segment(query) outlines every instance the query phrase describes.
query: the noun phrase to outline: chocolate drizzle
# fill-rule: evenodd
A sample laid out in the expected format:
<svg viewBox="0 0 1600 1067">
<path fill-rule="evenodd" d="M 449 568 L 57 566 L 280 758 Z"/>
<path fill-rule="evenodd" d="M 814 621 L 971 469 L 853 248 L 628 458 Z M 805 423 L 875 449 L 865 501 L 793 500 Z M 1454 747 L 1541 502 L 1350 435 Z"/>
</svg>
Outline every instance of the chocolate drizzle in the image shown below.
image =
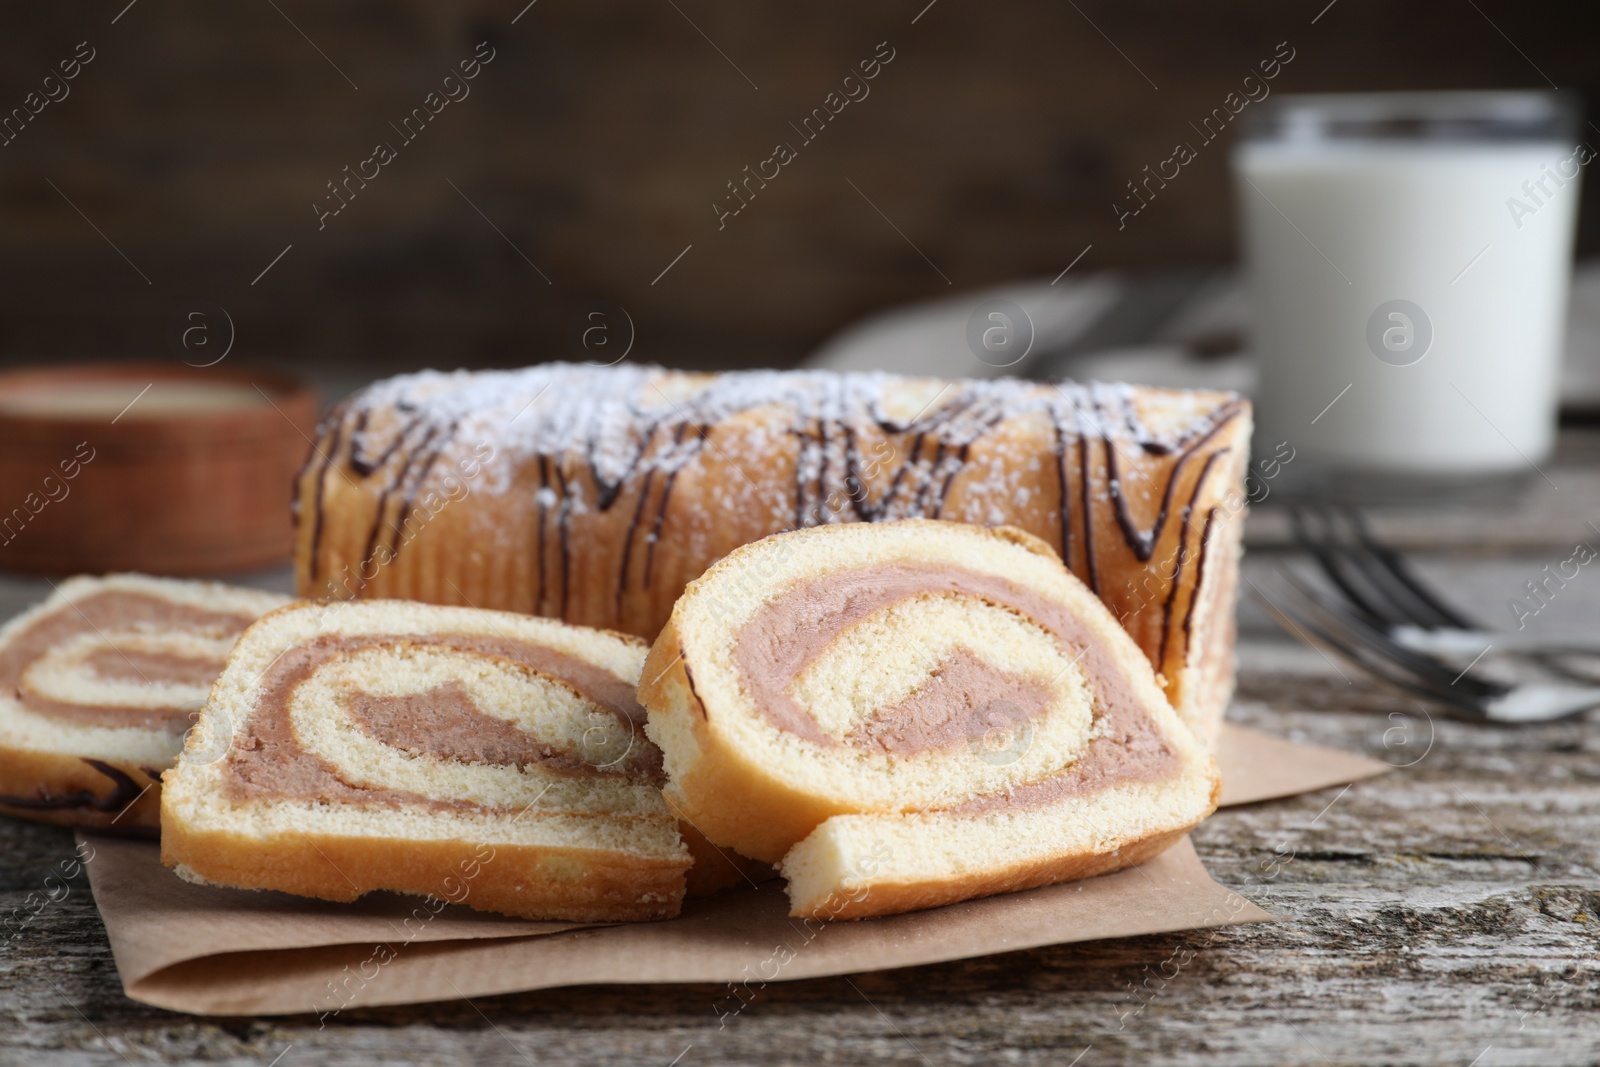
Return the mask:
<svg viewBox="0 0 1600 1067">
<path fill-rule="evenodd" d="M 561 592 L 557 617 L 567 618 L 570 593 L 571 554 L 570 541 L 570 518 L 575 502 L 574 496 L 568 492 L 566 476 L 562 468 L 562 459 L 558 456 L 552 464 L 559 485 L 560 501 L 556 516 L 560 564 Z"/>
<path fill-rule="evenodd" d="M 671 494 L 681 464 L 673 464 L 667 471 L 660 495 L 652 530 L 647 539 L 646 558 L 643 574 L 643 584 L 648 587 L 651 581 L 655 557 L 661 534 L 664 525 Z M 675 449 L 679 449 L 689 428 L 688 423 L 682 423 L 676 428 L 673 444 Z M 702 438 L 709 432 L 708 427 L 701 426 L 696 429 L 696 438 Z"/>
<path fill-rule="evenodd" d="M 1217 507 L 1208 510 L 1201 535 L 1199 552 L 1196 566 L 1197 574 L 1193 592 L 1190 597 L 1182 625 L 1186 648 L 1192 644 L 1192 625 L 1200 591 L 1204 586 L 1204 570 L 1213 533 L 1213 525 L 1218 513 Z"/>
<path fill-rule="evenodd" d="M 637 501 L 624 538 L 615 593 L 615 609 L 618 619 L 623 615 L 623 598 L 626 591 L 635 538 L 645 506 L 648 501 L 656 472 L 654 468 L 646 469 L 644 480 L 639 492 Z M 655 436 L 653 426 L 649 437 Z M 648 576 L 644 581 L 648 585 Z M 663 493 L 663 499 L 668 494 Z"/>
<path fill-rule="evenodd" d="M 111 781 L 113 789 L 103 797 L 88 789 L 54 795 L 44 792 L 29 796 L 21 795 L 0 795 L 0 806 L 25 811 L 88 810 L 104 814 L 120 813 L 140 798 L 150 785 L 140 786 L 130 775 L 118 768 L 101 760 L 83 757 L 81 761 Z M 144 771 L 154 782 L 160 775 Z"/>
<path fill-rule="evenodd" d="M 428 456 L 428 448 L 439 434 L 439 426 L 427 426 L 414 417 L 379 458 L 370 464 L 357 462 L 357 448 L 353 439 L 351 464 L 353 470 L 367 469 L 368 475 L 386 466 L 402 441 L 421 425 L 425 430 L 417 445 L 404 451 L 397 473 L 380 489 L 374 509 L 374 517 L 361 558 L 363 562 L 374 559 L 378 540 L 383 530 L 383 520 L 390 499 L 405 483 L 412 467 L 420 459 Z"/>
<path fill-rule="evenodd" d="M 544 614 L 545 592 L 547 587 L 546 532 L 548 507 L 550 457 L 546 455 L 539 455 L 540 484 L 535 496 L 535 502 L 538 510 L 537 543 L 536 551 L 538 580 L 534 600 L 534 613 Z"/>
<path fill-rule="evenodd" d="M 1102 437 L 1108 472 L 1108 483 L 1117 522 L 1129 547 L 1140 562 L 1149 562 L 1169 517 L 1172 500 L 1186 464 L 1241 411 L 1240 405 L 1234 403 L 1219 410 L 1210 427 L 1195 438 L 1171 447 L 1178 455 L 1164 486 L 1161 506 L 1154 523 L 1148 531 L 1140 530 L 1131 512 L 1121 475 L 1115 443 L 1109 435 Z"/>
<path fill-rule="evenodd" d="M 390 541 L 391 558 L 399 553 L 400 545 L 399 540 L 404 534 L 406 524 L 414 508 L 420 488 L 425 482 L 443 451 L 442 446 L 429 453 L 409 487 L 405 490 L 401 505 L 394 524 L 394 536 Z M 455 427 L 453 422 L 446 430 L 443 436 L 446 441 L 453 435 Z"/>
<path fill-rule="evenodd" d="M 386 466 L 405 439 L 421 420 L 412 418 L 376 457 L 368 458 L 365 453 L 367 418 L 371 412 L 363 411 L 351 434 L 350 464 L 353 473 L 362 478 L 368 477 L 378 470 Z"/>
<path fill-rule="evenodd" d="M 412 375 L 373 385 L 327 421 L 322 459 L 301 482 L 314 523 L 302 592 L 310 592 L 331 561 L 322 535 L 332 467 L 369 490 L 371 503 L 359 511 L 369 555 L 378 549 L 384 524 L 400 533 L 415 499 L 447 458 L 477 439 L 494 441 L 497 453 L 482 475 L 502 493 L 534 480 L 531 584 L 481 606 L 523 607 L 585 623 L 652 634 L 685 581 L 736 544 L 790 527 L 921 517 L 1019 525 L 1058 544 L 1067 564 L 1126 619 L 1149 656 L 1163 658 L 1177 638 L 1172 583 L 1193 557 L 1187 525 L 1178 538 L 1182 565 L 1156 564 L 1182 497 L 1190 510 L 1204 505 L 1224 429 L 1248 408 L 1232 394 L 1141 394 L 1127 386 L 1032 383 L 1006 379 L 949 383 L 911 418 L 889 416 L 885 405 L 919 386 L 886 376 L 770 371 L 695 377 L 625 364 L 609 368 L 554 364 L 521 371 Z M 1025 421 L 1043 418 L 1046 437 L 1034 447 L 1055 460 L 1055 476 L 1023 496 L 1005 479 L 1035 457 L 1013 451 Z M 1141 566 L 1157 583 L 1154 597 L 1129 598 L 1106 581 Z M 727 495 L 681 511 L 672 507 L 680 476 Z M 1166 437 L 1149 427 L 1150 404 L 1180 407 L 1154 422 L 1175 428 Z M 708 522 L 707 550 L 686 544 L 684 531 Z M 1134 496 L 1160 501 L 1155 515 L 1140 517 Z M 341 527 L 340 545 L 358 544 L 355 528 Z M 656 566 L 663 540 L 670 546 L 671 567 Z M 341 491 L 339 517 L 358 514 Z M 578 588 L 584 582 L 610 580 L 615 589 Z M 397 494 L 405 499 L 393 521 L 388 515 Z"/>
<path fill-rule="evenodd" d="M 1157 671 L 1164 670 L 1172 626 L 1172 613 L 1175 600 L 1182 586 L 1181 577 L 1188 555 L 1188 540 L 1193 510 L 1216 460 L 1227 453 L 1228 449 L 1221 449 L 1208 456 L 1196 480 L 1188 501 L 1182 509 L 1176 559 L 1170 576 L 1164 576 L 1170 583 L 1168 594 L 1164 601 L 1159 651 L 1154 661 Z M 1185 638 L 1188 634 L 1187 623 L 1193 612 L 1193 603 L 1200 587 L 1197 580 L 1190 594 L 1190 604 L 1185 616 Z M 1215 514 L 1214 507 L 1207 515 L 1207 531 Z M 1203 554 L 1206 537 L 1202 534 L 1201 549 Z"/>
<path fill-rule="evenodd" d="M 1080 462 L 1080 482 L 1082 497 L 1081 513 L 1084 536 L 1085 577 L 1090 589 L 1097 595 L 1102 595 L 1095 560 L 1092 483 L 1090 464 L 1091 439 L 1085 436 L 1079 438 L 1078 447 Z"/>
<path fill-rule="evenodd" d="M 337 416 L 343 411 L 342 405 L 326 420 L 329 427 L 325 438 L 319 433 L 319 437 L 326 441 L 325 447 L 313 446 L 313 454 L 317 456 L 319 464 L 314 475 L 315 497 L 313 508 L 313 523 L 308 554 L 309 564 L 308 578 L 311 585 L 315 587 L 321 562 L 321 543 L 326 520 L 327 478 L 335 463 L 343 430 L 343 420 Z M 366 414 L 363 410 L 359 416 L 359 421 L 364 422 Z M 300 517 L 297 510 L 296 517 L 297 523 Z"/>
<path fill-rule="evenodd" d="M 1062 559 L 1070 567 L 1072 562 L 1071 543 L 1071 513 L 1069 479 L 1067 468 L 1069 448 L 1067 433 L 1059 418 L 1053 419 L 1058 497 L 1059 532 L 1060 554 Z"/>
</svg>

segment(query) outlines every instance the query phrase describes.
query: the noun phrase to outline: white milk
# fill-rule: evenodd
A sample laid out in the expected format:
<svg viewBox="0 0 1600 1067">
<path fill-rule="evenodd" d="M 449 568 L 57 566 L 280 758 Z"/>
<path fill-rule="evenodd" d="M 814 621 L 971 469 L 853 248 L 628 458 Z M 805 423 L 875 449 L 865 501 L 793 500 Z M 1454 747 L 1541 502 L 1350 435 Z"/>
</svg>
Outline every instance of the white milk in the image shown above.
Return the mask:
<svg viewBox="0 0 1600 1067">
<path fill-rule="evenodd" d="M 1260 372 L 1255 411 L 1260 446 L 1290 441 L 1303 474 L 1385 474 L 1457 477 L 1530 471 L 1551 451 L 1580 165 L 1571 143 L 1293 140 L 1241 143 L 1234 153 L 1246 258 L 1252 279 Z M 1373 336 L 1386 361 L 1368 344 L 1369 319 L 1394 300 L 1420 307 L 1381 310 Z M 1431 323 L 1432 341 L 1424 355 L 1415 358 Z"/>
</svg>

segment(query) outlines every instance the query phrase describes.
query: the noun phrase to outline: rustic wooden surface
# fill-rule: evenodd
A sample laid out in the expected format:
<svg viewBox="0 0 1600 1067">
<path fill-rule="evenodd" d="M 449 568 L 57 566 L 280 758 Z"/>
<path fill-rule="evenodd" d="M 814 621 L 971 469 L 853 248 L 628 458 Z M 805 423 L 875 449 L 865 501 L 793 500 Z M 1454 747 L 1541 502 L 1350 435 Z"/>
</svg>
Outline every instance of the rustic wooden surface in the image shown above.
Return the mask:
<svg viewBox="0 0 1600 1067">
<path fill-rule="evenodd" d="M 773 985 L 722 1031 L 711 1005 L 727 991 L 718 986 L 576 988 L 450 1004 L 348 1012 L 321 1028 L 315 1019 L 193 1020 L 126 1000 L 85 881 L 45 908 L 0 950 L 0 1063 L 106 1064 L 185 1061 L 267 1064 L 469 1063 L 644 1064 L 822 1063 L 1221 1064 L 1594 1064 L 1600 1057 L 1600 747 L 1593 718 L 1531 729 L 1480 728 L 1442 720 L 1351 675 L 1348 683 L 1316 653 L 1281 639 L 1256 608 L 1243 607 L 1243 671 L 1234 719 L 1278 734 L 1368 753 L 1400 769 L 1353 786 L 1218 813 L 1195 833 L 1197 849 L 1216 878 L 1282 918 L 1275 924 L 1049 948 L 900 971 Z M 1546 563 L 1563 559 L 1600 509 L 1600 491 L 1581 476 L 1600 435 L 1570 432 L 1551 474 L 1559 490 L 1531 483 L 1518 504 L 1450 511 L 1451 520 L 1503 530 L 1517 513 L 1544 516 L 1514 537 L 1517 554 L 1485 556 L 1454 528 L 1440 538 L 1460 547 L 1421 560 L 1426 572 L 1490 621 L 1506 618 L 1505 601 Z M 72 848 L 67 833 L 0 819 L 0 915 L 22 906 Z M 1550 627 L 1600 620 L 1600 579 L 1583 571 L 1531 625 Z M 1259 579 L 1280 563 L 1270 506 L 1260 510 L 1249 574 Z M 3 591 L 7 609 L 32 587 L 12 582 Z M 1420 514 L 1384 516 L 1398 529 L 1418 526 Z M 1576 494 L 1554 511 L 1542 493 Z"/>
</svg>

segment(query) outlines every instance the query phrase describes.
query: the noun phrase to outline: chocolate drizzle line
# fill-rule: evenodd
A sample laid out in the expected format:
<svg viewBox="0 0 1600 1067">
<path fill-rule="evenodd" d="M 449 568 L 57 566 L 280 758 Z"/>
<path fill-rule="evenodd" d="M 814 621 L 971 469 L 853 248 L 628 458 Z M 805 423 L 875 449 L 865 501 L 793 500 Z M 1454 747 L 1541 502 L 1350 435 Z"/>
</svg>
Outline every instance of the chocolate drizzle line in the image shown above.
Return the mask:
<svg viewBox="0 0 1600 1067">
<path fill-rule="evenodd" d="M 623 599 L 626 590 L 634 542 L 643 512 L 648 499 L 656 471 L 652 468 L 646 471 L 623 542 L 614 606 L 616 618 L 621 620 L 623 612 Z M 648 578 L 644 583 L 648 586 Z"/>
<path fill-rule="evenodd" d="M 1201 535 L 1200 548 L 1196 564 L 1196 581 L 1186 609 L 1182 627 L 1186 649 L 1192 643 L 1192 623 L 1201 588 L 1203 588 L 1205 567 L 1208 557 L 1213 529 L 1213 524 L 1219 509 L 1215 507 L 1208 510 Z"/>
<path fill-rule="evenodd" d="M 1080 486 L 1082 501 L 1082 517 L 1085 564 L 1088 586 L 1097 596 L 1101 593 L 1095 559 L 1092 483 L 1090 465 L 1090 455 L 1091 439 L 1087 436 L 1081 436 L 1078 443 L 1080 462 Z"/>
<path fill-rule="evenodd" d="M 524 455 L 538 460 L 535 611 L 566 616 L 571 612 L 609 614 L 616 625 L 624 623 L 630 579 L 650 589 L 678 474 L 711 447 L 710 431 L 756 408 L 787 412 L 780 430 L 793 440 L 793 528 L 854 519 L 876 521 L 948 515 L 953 498 L 962 501 L 959 518 L 995 501 L 961 480 L 980 442 L 1008 419 L 1042 411 L 1051 422 L 1055 440 L 1061 554 L 1097 594 L 1104 594 L 1099 569 L 1109 545 L 1096 544 L 1098 477 L 1103 478 L 1122 540 L 1137 562 L 1148 565 L 1158 550 L 1187 466 L 1246 406 L 1235 396 L 1188 418 L 1189 428 L 1171 438 L 1160 438 L 1142 421 L 1130 387 L 1062 383 L 1055 387 L 1007 380 L 953 383 L 940 406 L 902 422 L 885 415 L 882 398 L 888 377 L 835 375 L 822 372 L 747 372 L 711 377 L 669 415 L 640 399 L 664 371 L 638 367 L 596 369 L 551 365 L 522 371 L 450 376 L 427 373 L 377 384 L 328 417 L 326 453 L 314 471 L 316 483 L 309 573 L 314 581 L 325 567 L 321 543 L 328 474 L 346 434 L 350 450 L 341 467 L 362 478 L 377 476 L 402 452 L 409 454 L 392 484 L 374 488 L 377 504 L 368 538 L 370 555 L 394 493 L 404 494 L 395 525 L 395 549 L 414 502 L 466 419 L 524 406 L 528 397 L 559 385 L 571 400 L 540 416 Z M 579 516 L 609 511 L 634 492 L 614 576 L 618 586 L 604 598 L 574 596 L 574 539 L 585 536 Z M 1148 531 L 1136 520 L 1124 476 L 1137 474 L 1118 445 L 1152 456 L 1169 456 L 1160 509 Z M 369 413 L 386 409 L 396 413 L 381 443 L 372 440 Z M 1162 646 L 1170 645 L 1174 605 L 1163 618 Z M 559 560 L 561 593 L 554 590 L 552 551 Z M 1096 441 L 1104 456 L 1105 474 L 1094 471 Z M 421 419 L 431 434 L 419 444 L 413 434 Z M 506 447 L 502 463 L 516 462 L 517 448 Z M 634 560 L 643 537 L 643 560 Z"/>
<path fill-rule="evenodd" d="M 829 448 L 828 421 L 824 414 L 819 414 L 814 420 L 817 444 L 818 462 L 818 474 L 815 498 L 826 508 L 828 502 L 828 478 Z M 818 518 L 825 524 L 826 520 L 819 514 Z"/>
<path fill-rule="evenodd" d="M 970 445 L 965 443 L 959 446 L 955 462 L 949 464 L 945 480 L 941 489 L 938 505 L 934 512 L 934 518 L 941 518 L 944 508 L 955 479 L 967 463 L 970 452 Z"/>
<path fill-rule="evenodd" d="M 1163 671 L 1172 627 L 1172 613 L 1175 600 L 1181 586 L 1181 577 L 1188 553 L 1187 546 L 1193 510 L 1215 462 L 1230 450 L 1223 447 L 1208 456 L 1197 477 L 1187 503 L 1182 509 L 1177 553 L 1172 574 L 1166 578 L 1158 574 L 1156 578 L 1170 581 L 1170 586 L 1163 607 L 1161 638 L 1158 654 L 1154 662 L 1157 671 Z M 1186 615 L 1192 614 L 1193 599 L 1200 589 L 1197 582 L 1191 594 L 1190 610 Z M 1203 538 L 1199 551 L 1203 554 L 1205 547 Z M 1177 479 L 1175 474 L 1170 484 L 1175 484 Z"/>
<path fill-rule="evenodd" d="M 1102 438 L 1108 469 L 1109 487 L 1115 510 L 1115 517 L 1129 547 L 1141 563 L 1149 563 L 1169 516 L 1172 499 L 1184 467 L 1200 448 L 1234 419 L 1242 409 L 1236 404 L 1227 409 L 1199 439 L 1183 445 L 1168 478 L 1157 518 L 1149 531 L 1140 531 L 1130 509 L 1121 481 L 1116 449 L 1109 435 Z"/>
<path fill-rule="evenodd" d="M 538 582 L 534 605 L 534 614 L 543 614 L 547 578 L 546 545 L 547 505 L 545 501 L 549 484 L 550 457 L 546 455 L 539 455 L 539 470 L 540 480 L 539 489 L 535 494 L 535 501 L 538 513 L 537 544 L 536 550 Z"/>
<path fill-rule="evenodd" d="M 335 463 L 343 432 L 343 421 L 330 416 L 332 426 L 327 438 L 326 448 L 319 449 L 319 466 L 315 479 L 315 496 L 313 525 L 309 555 L 310 559 L 309 578 L 314 588 L 321 559 L 321 539 L 324 531 L 326 508 L 325 503 L 327 478 Z"/>
<path fill-rule="evenodd" d="M 556 457 L 552 464 L 560 489 L 561 502 L 556 515 L 560 564 L 561 592 L 558 617 L 566 618 L 568 610 L 570 595 L 570 516 L 573 505 L 573 496 L 569 494 L 567 480 L 560 457 Z"/>
<path fill-rule="evenodd" d="M 350 464 L 353 473 L 362 478 L 366 478 L 387 465 L 404 440 L 422 420 L 420 416 L 408 420 L 390 442 L 376 457 L 368 459 L 364 453 L 367 432 L 368 412 L 364 411 L 351 435 Z"/>
<path fill-rule="evenodd" d="M 866 484 L 861 475 L 860 459 L 857 443 L 856 428 L 846 421 L 841 428 L 845 444 L 843 486 L 852 511 L 860 519 L 870 522 L 878 510 L 867 500 Z"/>
<path fill-rule="evenodd" d="M 920 430 L 915 433 L 907 454 L 907 459 L 896 470 L 884 495 L 878 514 L 875 518 L 882 518 L 891 514 L 890 509 L 905 479 L 907 472 L 920 464 L 924 444 L 927 434 L 927 430 Z"/>
<path fill-rule="evenodd" d="M 1059 529 L 1062 560 L 1070 567 L 1072 563 L 1071 548 L 1071 527 L 1069 477 L 1067 468 L 1069 448 L 1064 428 L 1059 415 L 1052 419 L 1056 442 L 1056 467 L 1058 491 Z"/>
<path fill-rule="evenodd" d="M 624 488 L 628 474 L 632 473 L 648 448 L 649 441 L 654 433 L 654 425 L 650 425 L 634 455 L 614 482 L 608 483 L 601 476 L 597 453 L 598 442 L 595 434 L 589 437 L 585 450 L 588 470 L 597 494 L 597 505 L 600 511 L 608 511 Z"/>
<path fill-rule="evenodd" d="M 443 433 L 443 441 L 428 453 L 410 487 L 405 490 L 401 506 L 394 524 L 394 535 L 390 543 L 390 555 L 391 563 L 402 547 L 400 540 L 404 533 L 405 524 L 413 511 L 418 493 L 444 449 L 444 444 L 453 438 L 457 423 L 452 421 Z"/>
<path fill-rule="evenodd" d="M 81 761 L 110 780 L 114 788 L 106 796 L 100 797 L 88 789 L 57 795 L 42 792 L 33 796 L 11 795 L 0 795 L 0 806 L 29 811 L 46 811 L 72 809 L 85 809 L 106 814 L 123 811 L 142 796 L 148 786 L 140 787 L 133 778 L 115 766 L 97 759 L 82 757 Z M 160 776 L 158 772 L 150 776 L 154 781 Z"/>
<path fill-rule="evenodd" d="M 391 495 L 405 482 L 412 467 L 427 451 L 430 445 L 439 433 L 439 426 L 426 426 L 421 440 L 413 447 L 405 451 L 397 471 L 380 490 L 374 507 L 372 520 L 360 562 L 364 566 L 373 560 Z M 384 452 L 380 462 L 385 464 L 396 451 L 400 442 L 419 426 L 424 425 L 420 418 L 413 418 L 397 436 L 394 443 Z M 352 457 L 355 446 L 352 440 Z"/>
<path fill-rule="evenodd" d="M 291 515 L 296 535 L 304 518 L 301 506 L 304 486 L 309 472 L 316 466 L 315 490 L 312 502 L 313 523 L 308 555 L 309 562 L 308 579 L 314 583 L 320 559 L 320 540 L 324 517 L 322 503 L 322 484 L 328 467 L 332 464 L 342 426 L 351 402 L 349 397 L 334 406 L 314 431 L 312 444 L 295 476 L 291 490 Z M 363 408 L 357 413 L 357 427 L 365 426 L 367 411 Z M 328 446 L 325 450 L 321 444 L 327 440 Z"/>
<path fill-rule="evenodd" d="M 290 486 L 290 522 L 294 529 L 294 544 L 298 545 L 302 522 L 306 522 L 306 515 L 302 515 L 301 501 L 306 497 L 306 477 L 316 462 L 322 460 L 323 452 L 320 443 L 344 417 L 344 409 L 349 402 L 347 398 L 339 403 L 318 424 L 312 435 L 312 440 Z M 315 518 L 310 539 L 309 567 L 310 577 L 314 577 L 317 570 L 317 535 L 322 524 L 322 493 L 317 491 L 310 502 Z"/>
<path fill-rule="evenodd" d="M 691 695 L 702 719 L 707 717 L 705 706 L 697 691 L 689 664 L 684 658 L 684 652 L 680 641 L 678 660 L 683 666 L 684 676 Z"/>
<path fill-rule="evenodd" d="M 668 471 L 664 480 L 651 533 L 647 541 L 645 566 L 643 572 L 643 584 L 648 587 L 651 581 L 654 559 L 664 524 L 672 490 L 680 465 L 674 464 Z M 679 450 L 690 425 L 685 422 L 679 424 L 674 434 L 673 443 L 674 451 Z M 697 439 L 702 440 L 709 431 L 709 426 L 697 427 Z"/>
</svg>

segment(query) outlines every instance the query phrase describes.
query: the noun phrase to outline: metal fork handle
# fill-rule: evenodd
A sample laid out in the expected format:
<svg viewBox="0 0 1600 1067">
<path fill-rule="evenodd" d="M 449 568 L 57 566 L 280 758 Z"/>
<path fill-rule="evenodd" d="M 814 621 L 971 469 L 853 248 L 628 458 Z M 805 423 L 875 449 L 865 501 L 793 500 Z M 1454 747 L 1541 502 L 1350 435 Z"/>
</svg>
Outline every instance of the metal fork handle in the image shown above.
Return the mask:
<svg viewBox="0 0 1600 1067">
<path fill-rule="evenodd" d="M 1459 629 L 1428 629 L 1412 626 L 1395 626 L 1388 632 L 1396 643 L 1419 652 L 1450 658 L 1471 658 L 1491 649 L 1501 653 L 1528 654 L 1559 652 L 1600 654 L 1600 631 L 1586 630 L 1564 630 L 1556 632 L 1463 630 Z"/>
<path fill-rule="evenodd" d="M 1486 701 L 1484 709 L 1489 721 L 1507 723 L 1535 723 L 1553 721 L 1596 707 L 1600 707 L 1600 688 L 1551 685 L 1523 685 L 1515 688 L 1504 695 Z"/>
</svg>

